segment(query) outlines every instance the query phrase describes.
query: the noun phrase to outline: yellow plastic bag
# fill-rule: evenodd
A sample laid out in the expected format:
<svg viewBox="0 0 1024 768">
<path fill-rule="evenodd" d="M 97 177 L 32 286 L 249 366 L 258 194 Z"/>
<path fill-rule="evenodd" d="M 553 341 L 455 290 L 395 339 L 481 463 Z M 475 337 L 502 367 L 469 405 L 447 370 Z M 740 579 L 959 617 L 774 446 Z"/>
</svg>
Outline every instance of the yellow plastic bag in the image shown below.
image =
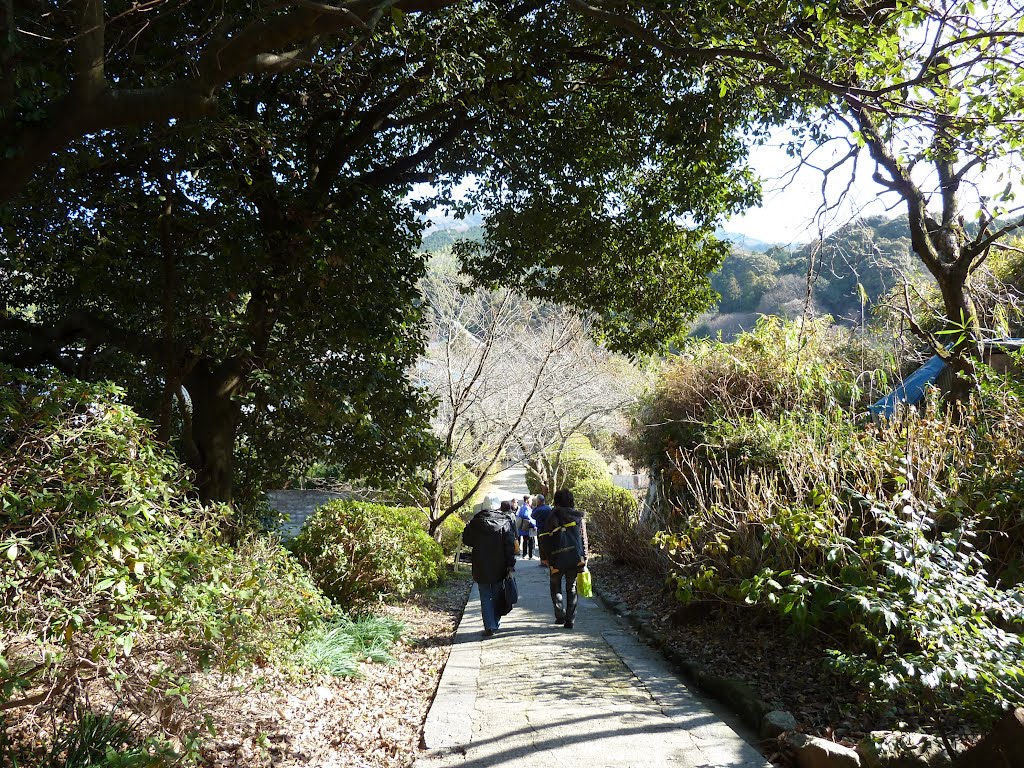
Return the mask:
<svg viewBox="0 0 1024 768">
<path fill-rule="evenodd" d="M 576 581 L 576 586 L 578 595 L 589 599 L 593 595 L 592 586 L 592 580 L 591 573 L 586 568 L 577 574 Z"/>
</svg>

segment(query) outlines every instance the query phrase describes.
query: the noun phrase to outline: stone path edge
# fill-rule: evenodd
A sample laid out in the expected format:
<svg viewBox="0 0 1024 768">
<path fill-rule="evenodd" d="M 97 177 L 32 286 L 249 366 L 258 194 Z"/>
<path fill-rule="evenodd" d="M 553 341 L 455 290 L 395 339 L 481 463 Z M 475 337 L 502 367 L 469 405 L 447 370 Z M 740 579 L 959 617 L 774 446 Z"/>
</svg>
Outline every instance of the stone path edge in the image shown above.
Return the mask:
<svg viewBox="0 0 1024 768">
<path fill-rule="evenodd" d="M 465 620 L 467 607 L 477 586 L 473 584 L 467 591 L 465 601 L 452 642 L 450 652 L 424 722 L 420 745 L 422 749 L 434 752 L 446 750 L 469 742 L 472 731 L 472 718 L 476 706 L 477 690 L 477 679 L 480 671 L 481 645 Z M 451 704 L 443 709 L 434 706 L 435 701 L 443 697 Z"/>
<path fill-rule="evenodd" d="M 700 665 L 686 658 L 682 654 L 667 647 L 667 637 L 655 629 L 640 616 L 630 612 L 625 604 L 615 599 L 594 584 L 593 592 L 595 597 L 609 610 L 629 623 L 638 633 L 640 640 L 656 650 L 669 662 L 682 677 L 735 714 L 744 725 L 756 735 L 761 733 L 764 719 L 771 709 L 750 686 L 741 681 L 712 674 Z"/>
</svg>

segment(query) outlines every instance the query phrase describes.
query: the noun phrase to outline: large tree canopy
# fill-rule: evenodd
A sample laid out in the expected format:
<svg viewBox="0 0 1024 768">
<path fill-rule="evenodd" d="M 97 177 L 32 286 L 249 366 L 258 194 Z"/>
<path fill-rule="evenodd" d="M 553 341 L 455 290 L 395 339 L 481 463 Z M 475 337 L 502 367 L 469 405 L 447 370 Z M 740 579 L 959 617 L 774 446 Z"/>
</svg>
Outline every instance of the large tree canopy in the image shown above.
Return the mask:
<svg viewBox="0 0 1024 768">
<path fill-rule="evenodd" d="M 762 88 L 768 94 L 788 94 L 802 111 L 794 151 L 812 155 L 837 134 L 849 147 L 819 168 L 828 176 L 866 152 L 876 166 L 875 181 L 901 198 L 908 215 L 914 253 L 938 283 L 948 323 L 961 331 L 960 342 L 951 354 L 933 337 L 933 346 L 962 372 L 974 369 L 966 353 L 980 334 L 970 284 L 972 274 L 983 264 L 990 250 L 1022 226 L 1013 202 L 1022 178 L 1020 168 L 1024 146 L 1024 8 L 1018 0 L 930 0 L 921 3 L 886 0 L 876 3 L 816 2 L 799 6 L 767 4 L 757 13 L 746 3 L 734 18 L 708 16 L 705 8 L 632 0 L 613 2 L 572 0 L 577 7 L 689 71 L 700 60 L 724 88 Z M 975 186 L 979 171 L 1002 172 L 1005 191 L 996 196 Z M 965 216 L 976 212 L 979 226 L 965 227 Z"/>
<path fill-rule="evenodd" d="M 753 58 L 713 48 L 666 55 L 582 4 L 420 3 L 326 5 L 307 1 L 208 8 L 168 0 L 147 5 L 82 0 L 72 3 L 15 3 L 0 92 L 4 110 L 2 285 L 8 306 L 0 307 L 0 359 L 122 381 L 170 439 L 177 434 L 207 498 L 230 498 L 236 452 L 269 480 L 325 451 L 345 457 L 351 474 L 382 472 L 422 454 L 414 437 L 423 398 L 402 377 L 421 347 L 415 288 L 423 258 L 413 253 L 419 232 L 407 194 L 413 182 L 432 182 L 437 194 L 421 206 L 449 203 L 452 184 L 471 173 L 478 179 L 470 201 L 487 213 L 486 249 L 462 251 L 464 267 L 482 283 L 504 284 L 594 313 L 597 332 L 619 349 L 650 349 L 673 337 L 712 297 L 705 275 L 725 253 L 710 235 L 717 218 L 756 200 L 757 183 L 744 167 L 743 132 L 791 114 L 797 103 L 735 84 Z M 782 42 L 824 23 L 797 3 L 774 9 L 708 3 L 692 10 L 719 27 L 734 23 L 744 36 L 760 18 Z M 737 70 L 709 65 L 731 56 Z M 818 46 L 806 66 L 832 51 Z M 868 37 L 860 33 L 848 42 L 857 49 Z M 860 30 L 862 10 L 847 25 Z"/>
</svg>

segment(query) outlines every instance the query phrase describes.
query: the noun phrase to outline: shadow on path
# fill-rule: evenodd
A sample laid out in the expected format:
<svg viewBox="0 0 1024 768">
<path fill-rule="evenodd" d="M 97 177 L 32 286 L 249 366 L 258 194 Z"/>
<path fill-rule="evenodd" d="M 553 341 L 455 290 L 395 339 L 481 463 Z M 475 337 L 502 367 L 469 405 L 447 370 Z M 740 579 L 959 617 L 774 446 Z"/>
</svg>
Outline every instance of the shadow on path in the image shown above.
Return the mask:
<svg viewBox="0 0 1024 768">
<path fill-rule="evenodd" d="M 614 768 L 664 766 L 691 768 L 767 768 L 766 760 L 678 679 L 659 654 L 639 643 L 632 631 L 592 600 L 581 599 L 575 627 L 570 631 L 554 623 L 546 569 L 537 567 L 536 561 L 521 560 L 516 570 L 521 600 L 494 637 L 483 638 L 477 590 L 473 590 L 424 729 L 424 750 L 415 764 L 417 768 L 483 768 L 517 761 L 526 766 L 556 765 L 562 768 Z"/>
</svg>

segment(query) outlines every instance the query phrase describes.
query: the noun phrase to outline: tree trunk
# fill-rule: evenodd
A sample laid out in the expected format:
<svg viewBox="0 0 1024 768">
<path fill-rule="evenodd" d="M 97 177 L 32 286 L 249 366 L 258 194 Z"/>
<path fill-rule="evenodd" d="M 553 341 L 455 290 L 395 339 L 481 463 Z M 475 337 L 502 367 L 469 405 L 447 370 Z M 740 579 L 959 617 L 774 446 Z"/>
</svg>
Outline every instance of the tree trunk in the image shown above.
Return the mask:
<svg viewBox="0 0 1024 768">
<path fill-rule="evenodd" d="M 240 417 L 240 404 L 234 397 L 240 389 L 241 379 L 233 363 L 223 363 L 213 367 L 206 361 L 202 361 L 185 377 L 184 386 L 188 393 L 192 411 L 192 428 L 190 436 L 185 436 L 186 440 L 190 439 L 195 448 L 193 469 L 196 475 L 196 483 L 202 502 L 228 502 L 232 501 L 233 465 L 235 439 Z"/>
</svg>

